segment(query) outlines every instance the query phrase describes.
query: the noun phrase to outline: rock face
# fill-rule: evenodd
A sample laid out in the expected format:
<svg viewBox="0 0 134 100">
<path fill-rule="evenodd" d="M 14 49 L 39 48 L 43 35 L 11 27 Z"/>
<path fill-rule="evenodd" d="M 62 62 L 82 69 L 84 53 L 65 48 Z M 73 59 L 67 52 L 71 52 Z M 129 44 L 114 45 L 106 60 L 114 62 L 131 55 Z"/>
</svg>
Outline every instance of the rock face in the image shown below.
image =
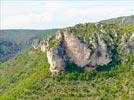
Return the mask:
<svg viewBox="0 0 134 100">
<path fill-rule="evenodd" d="M 62 41 L 61 40 L 55 48 L 48 48 L 47 51 L 47 55 L 48 61 L 50 65 L 50 71 L 53 75 L 54 74 L 64 71 L 66 64 L 66 60 L 65 55 L 64 46 Z"/>
<path fill-rule="evenodd" d="M 55 74 L 60 72 L 63 71 L 64 71 L 65 64 L 64 60 L 62 56 L 60 56 L 60 50 L 57 48 L 53 49 L 50 49 L 47 53 L 47 55 L 48 61 L 50 65 L 50 69 L 51 73 Z"/>
<path fill-rule="evenodd" d="M 72 34 L 68 35 L 67 33 L 64 33 L 64 42 L 66 50 L 65 48 L 65 50 L 67 55 L 70 59 L 71 62 L 73 62 L 79 66 L 83 67 L 87 65 L 88 63 L 89 65 L 90 60 L 89 60 L 91 56 L 92 52 L 92 51 L 88 46 L 87 44 L 86 44 L 81 40 L 77 37 Z"/>
<path fill-rule="evenodd" d="M 48 44 L 47 42 L 40 47 L 43 48 L 44 48 L 43 51 L 46 50 L 47 52 L 48 61 L 50 65 L 50 70 L 52 74 L 53 74 L 65 71 L 65 68 L 68 67 L 68 63 L 73 63 L 79 66 L 79 67 L 86 68 L 97 67 L 95 66 L 100 65 L 107 64 L 112 61 L 111 55 L 108 51 L 107 44 L 106 46 L 105 42 L 99 37 L 99 35 L 97 40 L 99 40 L 95 47 L 91 47 L 83 41 L 84 40 L 80 37 L 71 33 L 68 33 L 68 31 L 64 31 L 62 32 L 58 32 L 58 35 L 56 35 L 60 38 L 60 42 L 58 42 L 58 44 L 52 48 L 49 48 Z M 49 39 L 48 41 L 50 41 Z"/>
<path fill-rule="evenodd" d="M 84 43 L 82 39 L 77 36 L 76 36 L 72 34 L 70 34 L 64 33 L 64 42 L 66 49 L 65 48 L 66 54 L 70 59 L 70 61 L 81 67 L 94 67 L 98 65 L 109 64 L 107 63 L 111 62 L 111 57 L 110 52 L 109 54 L 106 46 L 106 45 L 103 40 L 100 40 L 99 44 L 96 45 L 96 48 L 92 48 L 90 47 L 85 43 Z"/>
</svg>

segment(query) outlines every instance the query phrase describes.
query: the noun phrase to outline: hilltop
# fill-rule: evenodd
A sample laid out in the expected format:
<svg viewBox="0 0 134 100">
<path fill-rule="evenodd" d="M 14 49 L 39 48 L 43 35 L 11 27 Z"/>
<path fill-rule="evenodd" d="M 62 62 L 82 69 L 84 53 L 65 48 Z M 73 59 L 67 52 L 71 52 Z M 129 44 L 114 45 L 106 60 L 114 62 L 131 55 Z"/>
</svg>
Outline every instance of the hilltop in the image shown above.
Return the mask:
<svg viewBox="0 0 134 100">
<path fill-rule="evenodd" d="M 103 23 L 104 21 L 104 23 L 117 24 L 134 24 L 134 15 L 130 15 L 132 16 L 126 16 L 115 18 L 110 19 L 101 21 Z"/>
</svg>

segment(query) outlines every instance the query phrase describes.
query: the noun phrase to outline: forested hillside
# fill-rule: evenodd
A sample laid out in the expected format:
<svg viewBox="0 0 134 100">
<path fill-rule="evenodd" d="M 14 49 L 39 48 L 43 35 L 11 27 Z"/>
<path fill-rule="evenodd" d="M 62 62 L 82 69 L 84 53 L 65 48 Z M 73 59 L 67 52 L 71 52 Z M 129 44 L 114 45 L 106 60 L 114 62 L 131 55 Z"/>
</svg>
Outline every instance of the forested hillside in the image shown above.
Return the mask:
<svg viewBox="0 0 134 100">
<path fill-rule="evenodd" d="M 3 62 L 7 60 L 14 55 L 19 51 L 24 48 L 30 47 L 33 41 L 36 40 L 36 41 L 39 40 L 37 41 L 44 39 L 45 39 L 50 36 L 55 34 L 55 33 L 57 29 L 51 29 L 53 30 L 49 29 L 51 30 L 0 30 L 0 62 Z"/>
</svg>

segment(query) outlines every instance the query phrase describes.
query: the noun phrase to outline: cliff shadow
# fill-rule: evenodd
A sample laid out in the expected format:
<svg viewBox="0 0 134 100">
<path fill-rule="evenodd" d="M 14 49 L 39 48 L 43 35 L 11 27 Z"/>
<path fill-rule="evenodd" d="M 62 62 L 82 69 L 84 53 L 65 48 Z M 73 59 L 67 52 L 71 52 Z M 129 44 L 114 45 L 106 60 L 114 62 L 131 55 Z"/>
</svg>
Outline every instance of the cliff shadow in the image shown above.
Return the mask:
<svg viewBox="0 0 134 100">
<path fill-rule="evenodd" d="M 69 63 L 65 66 L 67 66 L 65 69 L 66 74 L 67 73 L 71 72 L 82 73 L 84 72 L 84 69 L 81 67 L 80 67 L 73 63 Z"/>
<path fill-rule="evenodd" d="M 89 81 L 95 79 L 102 78 L 100 77 L 107 78 L 108 78 L 116 76 L 116 74 L 111 71 L 111 69 L 117 66 L 121 63 L 120 61 L 116 61 L 116 59 L 112 59 L 114 60 L 110 63 L 106 65 L 100 65 L 93 69 L 91 68 L 89 68 L 89 70 L 78 66 L 75 64 L 71 63 L 67 64 L 66 69 L 65 67 L 65 72 L 60 74 L 53 78 L 59 81 L 65 80 L 74 81 L 78 80 L 85 81 Z"/>
</svg>

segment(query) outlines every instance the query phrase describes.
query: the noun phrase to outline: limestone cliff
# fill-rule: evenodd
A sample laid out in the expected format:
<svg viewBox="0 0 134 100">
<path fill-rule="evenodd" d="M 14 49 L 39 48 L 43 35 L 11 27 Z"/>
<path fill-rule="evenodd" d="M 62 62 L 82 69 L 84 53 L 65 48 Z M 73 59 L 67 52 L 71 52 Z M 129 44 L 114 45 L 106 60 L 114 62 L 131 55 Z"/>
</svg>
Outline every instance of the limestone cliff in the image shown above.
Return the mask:
<svg viewBox="0 0 134 100">
<path fill-rule="evenodd" d="M 117 28 L 116 30 L 116 26 L 110 26 L 110 29 L 106 28 L 103 24 L 95 24 L 97 25 L 91 27 L 91 28 L 94 27 L 96 28 L 95 32 L 89 32 L 86 34 L 82 34 L 78 31 L 76 30 L 80 30 L 81 27 L 79 29 L 75 29 L 71 27 L 69 28 L 63 29 L 58 31 L 56 35 L 50 38 L 46 41 L 41 43 L 41 50 L 48 53 L 47 54 L 48 61 L 50 65 L 50 70 L 52 74 L 54 74 L 66 71 L 66 68 L 70 66 L 67 65 L 71 64 L 75 64 L 79 67 L 84 68 L 95 68 L 100 65 L 104 65 L 108 64 L 114 60 L 117 61 L 119 60 L 117 52 L 117 48 L 121 50 L 119 51 L 123 53 L 130 52 L 132 52 L 134 48 L 134 32 L 127 34 L 127 36 L 124 32 L 123 35 L 121 35 L 119 34 Z M 85 27 L 90 27 L 85 24 L 81 25 L 79 25 L 86 29 L 91 29 Z M 79 26 L 75 27 L 78 28 Z"/>
<path fill-rule="evenodd" d="M 68 64 L 69 63 L 73 63 L 79 66 L 80 67 L 84 68 L 97 67 L 95 66 L 100 65 L 107 64 L 113 60 L 111 59 L 112 55 L 109 52 L 107 47 L 103 40 L 99 40 L 101 41 L 97 44 L 96 43 L 96 47 L 94 48 L 91 47 L 86 43 L 78 36 L 73 34 L 74 33 L 69 33 L 66 31 L 62 32 L 57 33 L 58 36 L 59 34 L 61 38 L 60 41 L 55 47 L 49 48 L 49 45 L 42 45 L 41 48 L 43 50 L 46 50 L 49 64 L 50 64 L 50 70 L 53 74 L 58 73 L 64 71 Z M 50 43 L 45 43 L 48 44 Z M 44 46 L 44 49 L 43 48 Z"/>
</svg>

